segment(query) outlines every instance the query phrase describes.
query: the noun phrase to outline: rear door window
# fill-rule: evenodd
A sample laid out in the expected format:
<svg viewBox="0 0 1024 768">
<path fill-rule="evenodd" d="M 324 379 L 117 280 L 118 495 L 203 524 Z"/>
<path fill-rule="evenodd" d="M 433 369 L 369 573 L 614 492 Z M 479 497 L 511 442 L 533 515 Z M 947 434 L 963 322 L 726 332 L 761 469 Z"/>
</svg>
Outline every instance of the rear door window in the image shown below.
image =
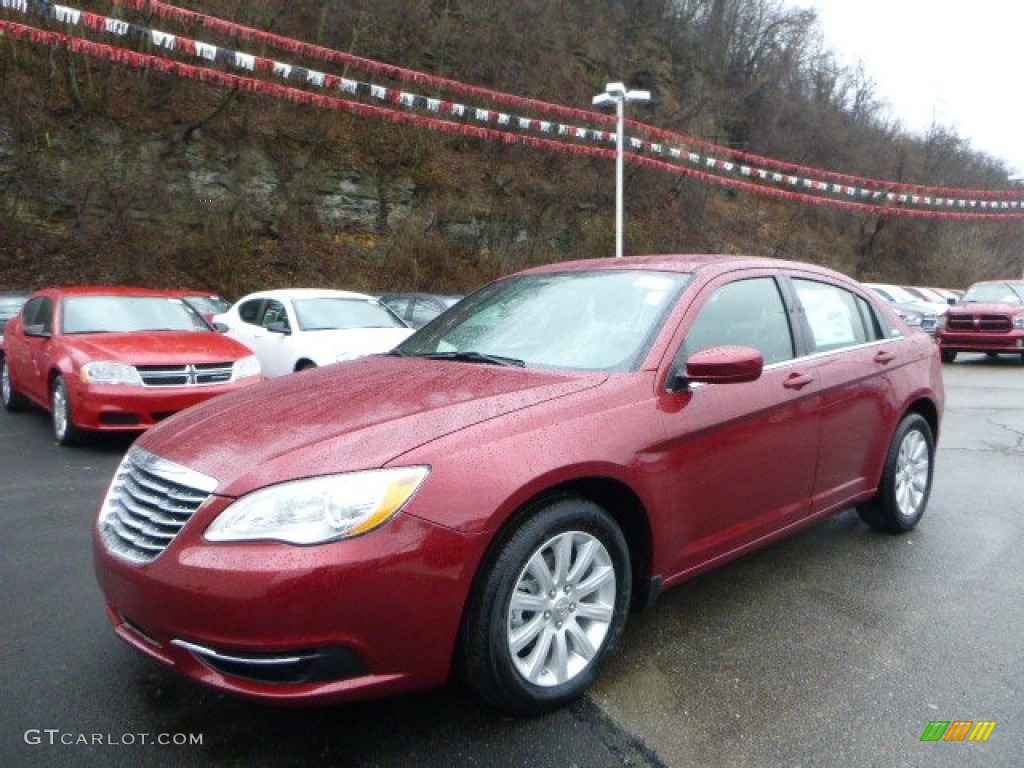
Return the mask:
<svg viewBox="0 0 1024 768">
<path fill-rule="evenodd" d="M 865 302 L 853 293 L 833 284 L 797 278 L 792 281 L 797 296 L 803 308 L 810 334 L 811 354 L 825 352 L 863 344 L 877 339 L 879 332 L 876 321 L 870 321 L 874 316 L 873 311 L 865 318 Z"/>
</svg>

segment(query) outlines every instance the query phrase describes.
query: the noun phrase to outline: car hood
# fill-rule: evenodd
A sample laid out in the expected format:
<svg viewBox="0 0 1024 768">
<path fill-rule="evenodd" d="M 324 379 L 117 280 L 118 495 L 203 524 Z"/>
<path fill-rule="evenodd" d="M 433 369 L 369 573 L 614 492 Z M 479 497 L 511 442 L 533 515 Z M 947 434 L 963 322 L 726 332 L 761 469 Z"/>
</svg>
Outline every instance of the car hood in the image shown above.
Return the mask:
<svg viewBox="0 0 1024 768">
<path fill-rule="evenodd" d="M 244 346 L 215 332 L 150 331 L 143 333 L 78 334 L 64 337 L 65 343 L 70 343 L 87 358 L 143 365 L 156 365 L 172 363 L 194 363 L 235 361 L 252 353 Z"/>
<path fill-rule="evenodd" d="M 968 302 L 966 303 L 959 303 L 950 307 L 950 313 L 955 314 L 989 314 L 1012 315 L 1024 314 L 1024 305 L 1018 304 L 987 302 Z"/>
<path fill-rule="evenodd" d="M 912 302 L 912 305 L 920 311 L 926 314 L 930 314 L 941 315 L 946 313 L 949 309 L 949 305 L 930 302 L 923 300 Z"/>
<path fill-rule="evenodd" d="M 366 355 L 389 351 L 413 333 L 413 328 L 392 328 L 357 328 L 304 331 L 297 338 L 301 339 L 301 343 L 315 345 L 316 348 L 334 353 L 350 353 L 354 356 Z"/>
<path fill-rule="evenodd" d="M 452 432 L 596 386 L 607 379 L 607 374 L 551 372 L 468 363 L 382 356 L 374 356 L 305 372 L 295 373 L 217 398 L 182 413 L 145 433 L 137 443 L 147 450 L 218 480 L 217 494 L 236 496 L 266 485 L 302 477 L 381 467 L 415 448 Z"/>
</svg>

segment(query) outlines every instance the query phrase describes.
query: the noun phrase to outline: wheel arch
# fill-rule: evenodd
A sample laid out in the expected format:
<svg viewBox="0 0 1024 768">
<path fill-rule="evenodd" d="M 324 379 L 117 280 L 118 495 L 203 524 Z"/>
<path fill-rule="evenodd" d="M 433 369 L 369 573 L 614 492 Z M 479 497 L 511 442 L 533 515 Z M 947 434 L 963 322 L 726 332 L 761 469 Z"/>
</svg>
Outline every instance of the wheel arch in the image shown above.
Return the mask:
<svg viewBox="0 0 1024 768">
<path fill-rule="evenodd" d="M 53 388 L 55 384 L 56 379 L 60 377 L 66 377 L 67 373 L 58 367 L 54 366 L 47 372 L 47 393 L 52 397 Z"/>
<path fill-rule="evenodd" d="M 940 425 L 940 417 L 939 410 L 935 402 L 929 398 L 922 397 L 909 404 L 900 420 L 901 421 L 907 415 L 915 413 L 923 417 L 931 429 L 933 440 L 937 442 L 938 440 Z"/>
<path fill-rule="evenodd" d="M 519 505 L 513 513 L 505 519 L 492 538 L 473 575 L 471 593 L 479 586 L 481 572 L 493 562 L 495 554 L 526 519 L 548 504 L 561 499 L 575 497 L 590 501 L 605 510 L 614 520 L 622 532 L 629 550 L 632 580 L 632 592 L 630 598 L 631 611 L 641 610 L 652 602 L 660 587 L 660 580 L 652 576 L 653 550 L 653 534 L 648 513 L 638 495 L 624 482 L 610 477 L 589 476 L 571 479 L 541 490 Z M 463 608 L 463 622 L 470 599 Z"/>
</svg>

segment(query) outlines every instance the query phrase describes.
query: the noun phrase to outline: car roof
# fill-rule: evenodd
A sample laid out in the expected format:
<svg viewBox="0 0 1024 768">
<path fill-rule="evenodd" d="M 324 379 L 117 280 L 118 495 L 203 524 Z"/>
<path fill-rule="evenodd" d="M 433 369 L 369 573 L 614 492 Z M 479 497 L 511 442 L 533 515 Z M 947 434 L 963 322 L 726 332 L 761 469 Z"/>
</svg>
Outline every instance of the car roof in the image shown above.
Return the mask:
<svg viewBox="0 0 1024 768">
<path fill-rule="evenodd" d="M 439 299 L 450 298 L 456 298 L 460 294 L 451 294 L 435 293 L 420 291 L 404 291 L 402 292 L 391 292 L 380 294 L 380 299 L 401 298 L 435 298 Z"/>
<path fill-rule="evenodd" d="M 144 297 L 149 296 L 174 298 L 173 292 L 162 289 L 158 289 L 128 286 L 73 285 L 75 286 L 53 286 L 41 290 L 57 292 L 65 296 L 127 296 Z"/>
<path fill-rule="evenodd" d="M 177 297 L 192 297 L 196 296 L 203 297 L 219 297 L 219 294 L 211 290 L 176 289 L 168 289 L 167 293 Z"/>
<path fill-rule="evenodd" d="M 527 273 L 538 273 L 568 271 L 607 270 L 619 269 L 689 273 L 709 270 L 722 272 L 745 268 L 771 269 L 775 268 L 798 269 L 850 280 L 848 276 L 828 268 L 804 262 L 774 258 L 727 254 L 677 254 L 673 255 L 646 255 L 615 258 L 610 257 L 555 263 L 526 270 Z"/>
<path fill-rule="evenodd" d="M 374 297 L 367 294 L 349 291 L 330 289 L 302 288 L 288 288 L 286 289 L 272 289 L 251 293 L 244 297 L 241 301 L 257 298 L 263 298 L 286 299 L 291 300 L 305 298 L 340 298 L 377 301 Z"/>
</svg>

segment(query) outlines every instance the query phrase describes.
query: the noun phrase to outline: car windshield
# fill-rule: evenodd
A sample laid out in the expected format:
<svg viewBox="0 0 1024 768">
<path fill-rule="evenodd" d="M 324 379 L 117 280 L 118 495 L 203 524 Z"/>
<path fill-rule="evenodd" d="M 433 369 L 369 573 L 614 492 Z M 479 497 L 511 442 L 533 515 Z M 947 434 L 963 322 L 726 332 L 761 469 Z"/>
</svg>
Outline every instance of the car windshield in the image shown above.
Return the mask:
<svg viewBox="0 0 1024 768">
<path fill-rule="evenodd" d="M 152 296 L 125 296 L 102 295 L 64 298 L 61 327 L 64 334 L 111 333 L 150 331 L 210 331 L 209 327 L 197 313 L 186 306 L 182 300 L 170 297 Z"/>
<path fill-rule="evenodd" d="M 294 300 L 294 309 L 300 329 L 306 331 L 360 328 L 402 328 L 406 327 L 396 315 L 376 301 L 356 298 L 350 299 L 344 298 L 323 297 Z"/>
<path fill-rule="evenodd" d="M 204 315 L 209 315 L 225 313 L 230 309 L 230 303 L 223 299 L 217 296 L 212 296 L 189 295 L 183 299 L 197 311 Z"/>
<path fill-rule="evenodd" d="M 1019 304 L 1024 303 L 1024 284 L 998 283 L 987 283 L 971 286 L 962 298 L 959 303 L 1000 303 Z"/>
<path fill-rule="evenodd" d="M 880 294 L 889 301 L 907 303 L 919 303 L 924 300 L 901 287 L 888 285 L 882 286 L 871 286 L 876 292 Z"/>
<path fill-rule="evenodd" d="M 397 347 L 393 354 L 521 365 L 540 368 L 615 371 L 633 370 L 637 366 L 691 275 L 614 269 L 526 275 L 499 281 L 468 297 Z"/>
</svg>

